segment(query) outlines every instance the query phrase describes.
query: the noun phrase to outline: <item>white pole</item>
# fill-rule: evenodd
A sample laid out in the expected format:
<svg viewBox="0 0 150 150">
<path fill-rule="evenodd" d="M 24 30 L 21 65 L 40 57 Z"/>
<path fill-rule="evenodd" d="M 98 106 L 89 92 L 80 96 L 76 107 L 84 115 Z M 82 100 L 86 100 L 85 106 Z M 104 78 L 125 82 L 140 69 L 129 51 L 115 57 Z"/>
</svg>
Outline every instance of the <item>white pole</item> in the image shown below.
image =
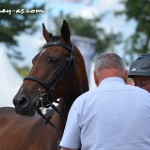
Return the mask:
<svg viewBox="0 0 150 150">
<path fill-rule="evenodd" d="M 47 29 L 49 30 L 49 4 L 50 0 L 45 0 L 45 13 L 46 11 L 45 22 L 44 23 Z"/>
</svg>

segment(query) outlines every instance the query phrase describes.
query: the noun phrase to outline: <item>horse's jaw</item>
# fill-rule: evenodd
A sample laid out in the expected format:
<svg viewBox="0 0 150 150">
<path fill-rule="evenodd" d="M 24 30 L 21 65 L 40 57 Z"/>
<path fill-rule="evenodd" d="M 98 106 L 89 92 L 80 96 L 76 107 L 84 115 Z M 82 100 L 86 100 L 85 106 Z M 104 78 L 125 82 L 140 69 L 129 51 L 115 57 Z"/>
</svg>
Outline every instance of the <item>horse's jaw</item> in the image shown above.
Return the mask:
<svg viewBox="0 0 150 150">
<path fill-rule="evenodd" d="M 16 108 L 15 109 L 16 113 L 22 116 L 27 116 L 31 117 L 34 116 L 36 111 L 32 109 L 32 110 L 29 111 L 19 110 Z"/>
</svg>

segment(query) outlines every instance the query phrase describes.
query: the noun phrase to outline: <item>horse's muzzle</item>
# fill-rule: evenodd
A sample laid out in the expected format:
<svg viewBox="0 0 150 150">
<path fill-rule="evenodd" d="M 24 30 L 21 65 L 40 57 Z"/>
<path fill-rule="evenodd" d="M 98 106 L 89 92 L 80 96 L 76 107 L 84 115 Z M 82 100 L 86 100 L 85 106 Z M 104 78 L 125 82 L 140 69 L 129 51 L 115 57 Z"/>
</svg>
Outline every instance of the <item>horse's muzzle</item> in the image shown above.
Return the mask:
<svg viewBox="0 0 150 150">
<path fill-rule="evenodd" d="M 27 97 L 23 96 L 20 96 L 19 99 L 16 95 L 13 100 L 13 103 L 15 107 L 16 113 L 21 114 L 19 115 L 32 116 L 35 114 L 35 106 L 34 105 L 36 104 L 33 104 L 31 105 Z"/>
</svg>

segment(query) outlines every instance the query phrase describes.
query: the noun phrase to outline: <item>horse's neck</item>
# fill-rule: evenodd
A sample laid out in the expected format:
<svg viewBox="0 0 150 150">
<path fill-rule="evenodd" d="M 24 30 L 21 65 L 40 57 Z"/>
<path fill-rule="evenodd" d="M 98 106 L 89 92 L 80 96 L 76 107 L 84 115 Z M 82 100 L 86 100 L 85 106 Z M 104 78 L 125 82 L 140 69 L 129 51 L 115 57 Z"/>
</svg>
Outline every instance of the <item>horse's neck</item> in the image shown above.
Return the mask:
<svg viewBox="0 0 150 150">
<path fill-rule="evenodd" d="M 61 98 L 59 102 L 59 106 L 57 107 L 59 107 L 60 115 L 59 114 L 60 118 L 59 116 L 59 122 L 62 128 L 63 131 L 66 123 L 66 122 L 68 114 L 69 111 L 72 104 L 73 103 L 71 98 L 67 97 L 62 97 L 64 98 Z"/>
<path fill-rule="evenodd" d="M 66 98 L 61 98 L 59 101 L 59 102 L 58 106 L 54 106 L 57 108 L 51 109 L 45 114 L 46 118 L 50 118 L 50 120 L 54 125 L 55 126 L 61 130 L 62 133 L 64 130 L 64 129 L 66 122 L 68 114 L 69 111 L 72 104 L 72 102 L 69 97 L 64 97 Z M 43 120 L 42 121 L 43 123 Z"/>
</svg>

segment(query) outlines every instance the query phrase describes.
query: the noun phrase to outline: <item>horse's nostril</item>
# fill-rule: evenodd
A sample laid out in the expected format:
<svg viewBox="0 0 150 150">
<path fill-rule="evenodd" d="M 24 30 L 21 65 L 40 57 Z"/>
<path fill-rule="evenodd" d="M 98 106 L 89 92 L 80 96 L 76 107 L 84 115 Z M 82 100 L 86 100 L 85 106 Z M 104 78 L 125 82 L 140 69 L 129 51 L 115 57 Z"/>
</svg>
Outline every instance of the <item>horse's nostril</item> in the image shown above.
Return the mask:
<svg viewBox="0 0 150 150">
<path fill-rule="evenodd" d="M 28 104 L 27 98 L 23 97 L 21 97 L 19 101 L 18 99 L 18 105 L 20 106 L 24 106 Z"/>
</svg>

